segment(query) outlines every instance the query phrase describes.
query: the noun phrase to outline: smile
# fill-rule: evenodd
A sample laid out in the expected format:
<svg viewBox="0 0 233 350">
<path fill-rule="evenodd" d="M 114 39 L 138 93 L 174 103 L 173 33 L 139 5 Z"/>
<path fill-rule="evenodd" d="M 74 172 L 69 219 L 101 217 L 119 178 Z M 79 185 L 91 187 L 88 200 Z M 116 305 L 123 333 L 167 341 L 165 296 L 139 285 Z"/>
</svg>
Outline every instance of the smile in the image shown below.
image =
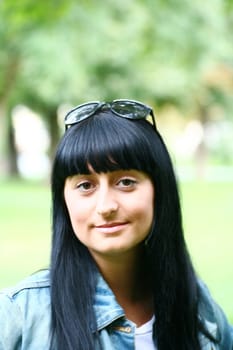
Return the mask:
<svg viewBox="0 0 233 350">
<path fill-rule="evenodd" d="M 95 225 L 94 227 L 98 232 L 103 233 L 114 233 L 119 231 L 126 227 L 128 224 L 128 222 L 111 222 L 113 223 L 108 223 L 100 225 Z"/>
</svg>

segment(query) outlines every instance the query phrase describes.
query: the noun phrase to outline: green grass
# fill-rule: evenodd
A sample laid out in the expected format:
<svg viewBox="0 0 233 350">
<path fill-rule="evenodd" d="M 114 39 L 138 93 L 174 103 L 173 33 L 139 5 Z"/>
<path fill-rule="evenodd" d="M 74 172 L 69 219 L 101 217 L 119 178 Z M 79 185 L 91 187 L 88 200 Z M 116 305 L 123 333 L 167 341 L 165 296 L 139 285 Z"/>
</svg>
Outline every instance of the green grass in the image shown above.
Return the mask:
<svg viewBox="0 0 233 350">
<path fill-rule="evenodd" d="M 193 262 L 197 272 L 202 279 L 206 282 L 212 294 L 216 300 L 222 307 L 233 324 L 233 306 L 232 302 L 233 288 L 233 182 L 213 182 L 187 183 L 182 183 L 181 189 L 184 224 L 186 239 Z"/>
<path fill-rule="evenodd" d="M 233 324 L 233 305 L 232 301 L 233 289 L 233 193 L 233 183 L 224 183 L 188 182 L 181 184 L 181 193 L 186 240 L 196 269 L 199 275 L 208 285 L 214 298 L 222 307 Z M 0 288 L 14 284 L 21 279 L 37 270 L 48 266 L 49 260 L 51 235 L 50 231 L 50 191 L 48 185 L 18 181 L 1 181 L 0 186 L 0 263 L 1 269 Z"/>
<path fill-rule="evenodd" d="M 1 270 L 0 287 L 11 285 L 28 275 L 41 268 L 48 266 L 51 236 L 50 231 L 50 198 L 49 187 L 46 185 L 24 182 L 0 182 L 0 262 Z"/>
</svg>

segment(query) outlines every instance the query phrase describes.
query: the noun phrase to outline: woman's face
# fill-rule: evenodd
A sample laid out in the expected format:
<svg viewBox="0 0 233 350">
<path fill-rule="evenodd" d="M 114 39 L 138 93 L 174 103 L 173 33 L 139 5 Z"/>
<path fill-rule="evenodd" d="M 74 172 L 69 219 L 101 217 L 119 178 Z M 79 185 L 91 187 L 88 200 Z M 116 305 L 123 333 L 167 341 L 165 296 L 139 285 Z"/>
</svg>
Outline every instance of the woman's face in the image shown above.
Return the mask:
<svg viewBox="0 0 233 350">
<path fill-rule="evenodd" d="M 93 171 L 87 175 L 78 174 L 67 178 L 65 183 L 64 194 L 65 200 L 74 232 L 77 237 L 89 250 L 95 260 L 100 256 L 118 256 L 130 252 L 136 252 L 149 233 L 152 225 L 154 210 L 154 187 L 150 178 L 145 173 L 134 170 L 120 170 L 106 173 L 102 173 L 98 174 Z"/>
</svg>

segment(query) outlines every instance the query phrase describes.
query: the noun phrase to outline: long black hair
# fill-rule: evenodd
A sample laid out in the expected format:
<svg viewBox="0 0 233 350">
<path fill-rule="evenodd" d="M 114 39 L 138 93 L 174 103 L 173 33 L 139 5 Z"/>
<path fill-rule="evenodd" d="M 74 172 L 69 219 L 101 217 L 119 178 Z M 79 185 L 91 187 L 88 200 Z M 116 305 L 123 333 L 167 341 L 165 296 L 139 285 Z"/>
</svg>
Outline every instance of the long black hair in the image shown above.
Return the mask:
<svg viewBox="0 0 233 350">
<path fill-rule="evenodd" d="M 176 179 L 168 151 L 159 132 L 154 130 L 150 123 L 144 120 L 133 121 L 116 116 L 109 111 L 103 111 L 69 128 L 65 133 L 58 147 L 54 162 L 52 175 L 53 219 L 53 235 L 51 261 L 51 283 L 52 327 L 57 343 L 57 349 L 62 350 L 95 350 L 95 339 L 99 336 L 91 331 L 95 328 L 95 316 L 92 305 L 96 282 L 96 267 L 86 247 L 78 240 L 73 231 L 64 199 L 64 184 L 67 177 L 79 173 L 89 173 L 88 165 L 98 173 L 112 171 L 119 169 L 135 169 L 147 173 L 152 180 L 156 191 L 154 219 L 155 223 L 151 232 L 145 243 L 148 259 L 149 271 L 153 292 L 156 321 L 154 327 L 154 335 L 159 350 L 200 350 L 198 338 L 199 327 L 198 314 L 198 283 L 186 246 L 183 234 L 180 202 Z"/>
</svg>

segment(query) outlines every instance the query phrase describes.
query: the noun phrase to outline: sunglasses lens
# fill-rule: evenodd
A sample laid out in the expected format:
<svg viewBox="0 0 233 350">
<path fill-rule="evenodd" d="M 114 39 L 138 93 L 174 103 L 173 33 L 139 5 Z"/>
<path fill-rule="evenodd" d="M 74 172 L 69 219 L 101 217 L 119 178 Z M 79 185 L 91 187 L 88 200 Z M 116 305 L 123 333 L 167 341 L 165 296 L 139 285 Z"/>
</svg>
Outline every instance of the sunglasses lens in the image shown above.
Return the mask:
<svg viewBox="0 0 233 350">
<path fill-rule="evenodd" d="M 80 107 L 75 108 L 68 113 L 65 118 L 65 124 L 67 125 L 71 125 L 81 121 L 92 115 L 95 111 L 96 109 L 99 105 L 99 103 L 95 102 L 86 104 L 82 105 L 78 106 Z"/>
<path fill-rule="evenodd" d="M 106 107 L 112 111 L 116 115 L 130 119 L 146 119 L 150 115 L 152 118 L 152 122 L 155 128 L 155 122 L 153 113 L 152 109 L 148 106 L 141 103 L 137 101 L 131 100 L 115 100 L 111 102 L 102 102 L 94 101 L 80 105 L 71 110 L 65 117 L 65 124 L 66 130 L 72 125 L 80 122 L 94 115 L 97 111 L 102 109 L 102 107 Z"/>
<path fill-rule="evenodd" d="M 116 113 L 122 116 L 124 116 L 130 119 L 141 119 L 146 117 L 150 112 L 149 108 L 148 107 L 133 101 L 114 101 L 112 104 L 112 110 Z"/>
</svg>

